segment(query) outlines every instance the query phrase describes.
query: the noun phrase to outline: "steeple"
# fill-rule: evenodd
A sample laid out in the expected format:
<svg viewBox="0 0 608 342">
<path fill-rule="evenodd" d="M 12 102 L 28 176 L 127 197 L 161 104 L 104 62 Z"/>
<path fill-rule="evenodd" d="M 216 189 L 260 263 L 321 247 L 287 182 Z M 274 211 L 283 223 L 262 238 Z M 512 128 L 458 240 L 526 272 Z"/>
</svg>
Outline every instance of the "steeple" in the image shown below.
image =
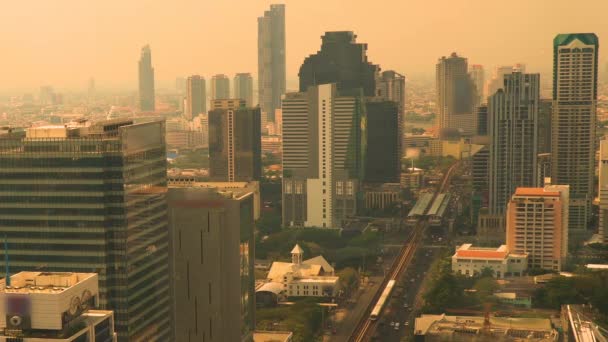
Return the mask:
<svg viewBox="0 0 608 342">
<path fill-rule="evenodd" d="M 302 262 L 302 260 L 304 252 L 302 248 L 297 244 L 294 247 L 291 252 L 292 258 L 292 263 L 296 265 L 300 265 Z"/>
</svg>

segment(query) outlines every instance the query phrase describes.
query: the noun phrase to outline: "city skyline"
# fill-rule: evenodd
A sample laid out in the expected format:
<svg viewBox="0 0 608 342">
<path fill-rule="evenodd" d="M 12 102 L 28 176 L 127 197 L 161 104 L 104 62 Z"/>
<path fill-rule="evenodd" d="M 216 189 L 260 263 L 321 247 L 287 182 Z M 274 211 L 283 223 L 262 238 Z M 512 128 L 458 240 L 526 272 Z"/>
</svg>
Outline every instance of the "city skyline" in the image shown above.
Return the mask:
<svg viewBox="0 0 608 342">
<path fill-rule="evenodd" d="M 171 7 L 183 14 L 175 25 L 147 26 L 147 22 L 167 22 L 171 15 L 162 4 L 147 4 L 144 12 L 142 1 L 133 1 L 128 4 L 111 1 L 91 5 L 71 1 L 49 4 L 39 4 L 32 10 L 27 2 L 11 3 L 3 13 L 12 13 L 0 21 L 0 31 L 6 33 L 4 60 L 0 73 L 13 82 L 1 86 L 0 91 L 37 89 L 40 85 L 50 84 L 59 89 L 86 89 L 87 79 L 94 77 L 100 90 L 115 87 L 136 90 L 137 73 L 132 64 L 137 60 L 138 46 L 149 44 L 154 47 L 154 61 L 159 89 L 174 86 L 175 77 L 198 73 L 207 77 L 219 72 L 230 74 L 250 71 L 257 80 L 256 46 L 257 42 L 256 18 L 273 2 L 266 1 L 230 2 L 198 3 L 182 0 Z M 537 2 L 515 1 L 510 5 L 520 11 L 505 11 L 498 5 L 478 0 L 455 4 L 436 2 L 446 10 L 427 12 L 428 3 L 420 1 L 405 4 L 397 1 L 384 1 L 371 8 L 366 1 L 350 1 L 348 7 L 349 15 L 337 17 L 333 14 L 343 6 L 343 1 L 322 2 L 314 0 L 303 3 L 287 0 L 286 4 L 287 66 L 288 89 L 294 88 L 300 63 L 318 44 L 318 37 L 327 31 L 351 29 L 372 48 L 368 51 L 371 61 L 381 61 L 384 66 L 412 76 L 419 74 L 432 74 L 435 59 L 454 51 L 466 56 L 471 64 L 481 64 L 491 71 L 493 66 L 526 61 L 530 72 L 550 73 L 552 52 L 548 41 L 559 32 L 595 32 L 600 38 L 608 34 L 608 27 L 602 26 L 601 13 L 608 11 L 608 5 L 589 0 L 579 2 L 579 6 L 571 9 L 567 0 Z M 223 39 L 223 35 L 206 34 L 227 14 L 243 24 L 229 28 L 227 34 L 242 37 L 234 40 Z M 382 22 L 399 20 L 406 24 L 386 35 L 386 27 L 368 18 L 382 16 Z M 206 46 L 222 45 L 223 54 L 207 54 Z M 118 18 L 130 20 L 131 24 L 119 28 L 111 24 Z M 394 49 L 399 42 L 405 45 L 417 44 L 417 48 Z M 433 36 L 433 45 L 420 35 L 424 31 Z M 511 25 L 494 25 L 496 19 L 515 23 Z M 531 32 L 524 23 L 540 23 Z M 22 18 L 33 24 L 26 27 L 18 23 Z M 310 18 L 315 18 L 315 30 L 309 27 Z M 70 20 L 61 20 L 63 13 L 70 13 Z M 600 65 L 605 68 L 606 58 L 600 56 Z M 466 20 L 470 12 L 475 14 L 475 20 Z M 316 11 L 319 5 L 323 5 L 324 11 Z M 195 14 L 198 20 L 186 20 Z M 42 39 L 40 33 L 44 29 L 46 39 Z M 40 63 L 39 56 L 44 56 L 44 63 Z M 72 33 L 75 24 L 80 29 Z M 190 43 L 197 39 L 196 47 Z"/>
</svg>

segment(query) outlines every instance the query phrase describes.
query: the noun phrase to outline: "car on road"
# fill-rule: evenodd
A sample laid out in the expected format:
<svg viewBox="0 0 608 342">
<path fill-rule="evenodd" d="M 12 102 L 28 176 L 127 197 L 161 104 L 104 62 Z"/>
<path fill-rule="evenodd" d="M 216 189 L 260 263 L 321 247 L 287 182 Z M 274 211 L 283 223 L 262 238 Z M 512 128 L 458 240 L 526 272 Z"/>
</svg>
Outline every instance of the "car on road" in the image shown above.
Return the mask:
<svg viewBox="0 0 608 342">
<path fill-rule="evenodd" d="M 391 321 L 390 324 L 391 327 L 395 326 L 395 322 L 393 321 Z"/>
<path fill-rule="evenodd" d="M 409 321 L 405 321 L 404 324 L 404 326 L 409 326 Z"/>
<path fill-rule="evenodd" d="M 408 304 L 406 303 L 404 303 L 403 306 L 404 308 L 408 308 Z"/>
<path fill-rule="evenodd" d="M 400 326 L 400 323 L 398 322 L 396 323 L 395 324 L 394 329 L 397 330 L 399 330 Z"/>
</svg>

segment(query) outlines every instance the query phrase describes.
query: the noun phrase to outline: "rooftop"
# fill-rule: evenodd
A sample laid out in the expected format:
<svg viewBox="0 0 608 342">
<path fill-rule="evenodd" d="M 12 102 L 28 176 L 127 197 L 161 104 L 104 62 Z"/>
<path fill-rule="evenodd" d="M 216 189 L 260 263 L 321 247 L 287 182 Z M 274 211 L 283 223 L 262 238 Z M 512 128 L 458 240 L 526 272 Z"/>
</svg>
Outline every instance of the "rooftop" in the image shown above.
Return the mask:
<svg viewBox="0 0 608 342">
<path fill-rule="evenodd" d="M 556 191 L 547 191 L 543 188 L 529 187 L 518 187 L 516 190 L 515 195 L 518 196 L 534 196 L 555 197 L 559 197 L 560 193 Z"/>
<path fill-rule="evenodd" d="M 497 248 L 473 247 L 472 244 L 463 244 L 456 250 L 455 257 L 464 258 L 469 258 L 492 259 L 505 259 L 509 253 L 506 245 L 502 245 Z"/>
<path fill-rule="evenodd" d="M 39 272 L 21 272 L 10 276 L 10 285 L 6 285 L 6 279 L 0 280 L 0 288 L 6 293 L 47 293 L 51 294 L 60 293 L 86 280 L 98 275 L 94 273 L 83 273 Z"/>
</svg>

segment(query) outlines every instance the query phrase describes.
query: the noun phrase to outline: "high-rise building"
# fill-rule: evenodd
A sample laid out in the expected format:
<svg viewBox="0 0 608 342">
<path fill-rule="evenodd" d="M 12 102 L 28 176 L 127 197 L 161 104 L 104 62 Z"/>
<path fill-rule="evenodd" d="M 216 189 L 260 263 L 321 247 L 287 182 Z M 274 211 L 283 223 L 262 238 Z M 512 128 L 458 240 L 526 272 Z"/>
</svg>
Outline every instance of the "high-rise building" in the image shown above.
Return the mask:
<svg viewBox="0 0 608 342">
<path fill-rule="evenodd" d="M 475 110 L 476 111 L 477 123 L 477 130 L 476 134 L 480 136 L 484 136 L 488 135 L 489 129 L 488 107 L 487 104 L 482 104 L 478 106 L 477 106 Z"/>
<path fill-rule="evenodd" d="M 115 342 L 117 338 L 114 328 L 114 319 L 112 311 L 96 310 L 99 300 L 98 275 L 93 273 L 51 272 L 20 272 L 4 279 L 0 280 L 0 302 L 4 305 L 0 306 L 0 341 L 5 342 L 15 341 L 24 342 L 66 342 L 70 341 L 85 342 Z"/>
<path fill-rule="evenodd" d="M 209 133 L 209 149 L 210 177 L 212 181 L 225 181 L 230 182 L 259 180 L 261 176 L 261 121 L 259 108 L 248 108 L 244 106 L 244 101 L 239 99 L 214 100 L 208 117 Z"/>
<path fill-rule="evenodd" d="M 363 178 L 365 144 L 365 113 L 362 96 L 341 96 L 335 83 L 309 87 L 307 92 L 285 94 L 282 107 L 283 121 L 283 220 L 284 226 L 327 227 L 341 227 L 344 219 L 355 214 L 357 209 L 357 194 L 360 182 Z"/>
<path fill-rule="evenodd" d="M 252 334 L 255 327 L 254 227 L 254 194 L 240 189 L 221 192 L 209 187 L 204 183 L 194 183 L 189 185 L 177 186 L 171 185 L 168 192 L 168 200 L 172 256 L 171 260 L 172 298 L 174 305 L 174 341 L 252 341 Z"/>
<path fill-rule="evenodd" d="M 547 185 L 543 188 L 530 188 L 522 187 L 516 189 L 508 205 L 507 220 L 507 231 L 506 238 L 509 251 L 519 254 L 528 253 L 528 267 L 532 269 L 539 268 L 560 272 L 568 249 L 568 223 L 569 185 Z"/>
<path fill-rule="evenodd" d="M 187 78 L 186 91 L 186 99 L 185 104 L 184 115 L 187 120 L 191 120 L 197 116 L 201 114 L 206 114 L 207 110 L 206 105 L 206 82 L 204 78 L 198 75 L 194 75 Z"/>
<path fill-rule="evenodd" d="M 465 135 L 471 135 L 475 134 L 477 128 L 475 111 L 474 109 L 476 98 L 475 86 L 468 73 L 467 59 L 459 56 L 455 53 L 451 53 L 450 57 L 444 57 L 440 58 L 436 66 L 436 82 L 438 101 L 438 124 L 441 132 L 450 131 L 457 131 Z"/>
<path fill-rule="evenodd" d="M 403 148 L 402 146 L 404 137 L 403 130 L 406 111 L 405 92 L 405 76 L 391 70 L 388 70 L 380 73 L 376 81 L 376 96 L 377 96 L 386 100 L 396 102 L 398 106 L 398 134 L 399 140 L 398 149 L 399 147 L 398 155 L 402 156 L 403 152 Z"/>
<path fill-rule="evenodd" d="M 139 98 L 140 110 L 146 112 L 151 112 L 155 111 L 155 86 L 154 69 L 152 66 L 150 45 L 147 45 L 142 48 L 139 63 Z"/>
<path fill-rule="evenodd" d="M 495 67 L 492 77 L 488 82 L 487 91 L 487 97 L 492 96 L 499 89 L 503 87 L 504 81 L 504 76 L 511 74 L 514 70 L 514 66 L 510 65 L 505 66 L 499 66 Z"/>
<path fill-rule="evenodd" d="M 583 33 L 581 34 L 561 34 L 556 36 L 554 40 L 553 93 L 552 137 L 551 142 L 552 165 L 551 176 L 555 184 L 565 184 L 570 185 L 570 202 L 569 227 L 571 236 L 577 236 L 586 231 L 588 219 L 591 215 L 590 207 L 594 192 L 595 149 L 596 139 L 597 78 L 599 41 L 594 33 Z"/>
<path fill-rule="evenodd" d="M 98 273 L 100 293 L 99 301 L 101 308 L 114 310 L 119 341 L 134 341 L 167 340 L 170 333 L 170 312 L 168 264 L 168 240 L 166 210 L 166 164 L 165 123 L 161 121 L 135 124 L 130 120 L 110 120 L 92 124 L 80 122 L 65 125 L 30 128 L 24 133 L 9 133 L 0 137 L 0 202 L 4 204 L 0 212 L 0 235 L 6 238 L 11 270 L 27 271 Z M 0 253 L 0 262 L 5 263 L 5 253 Z"/>
<path fill-rule="evenodd" d="M 474 64 L 470 66 L 469 74 L 475 86 L 476 90 L 476 100 L 475 105 L 478 106 L 486 102 L 485 94 L 484 90 L 485 84 L 485 72 L 483 66 L 478 64 Z"/>
<path fill-rule="evenodd" d="M 274 121 L 274 111 L 281 107 L 281 96 L 286 92 L 286 46 L 285 23 L 285 4 L 272 4 L 269 10 L 264 12 L 264 16 L 258 18 L 258 82 L 259 102 L 262 112 L 266 114 L 270 121 Z"/>
<path fill-rule="evenodd" d="M 326 32 L 322 39 L 321 49 L 317 53 L 306 58 L 299 70 L 299 86 L 300 92 L 306 92 L 309 87 L 323 84 L 336 83 L 338 90 L 344 91 L 361 88 L 366 96 L 376 96 L 376 77 L 380 67 L 369 62 L 366 54 L 367 44 L 356 43 L 356 35 L 351 31 L 338 31 L 336 32 Z"/>
<path fill-rule="evenodd" d="M 538 153 L 551 153 L 551 140 L 552 118 L 552 108 L 553 104 L 551 99 L 540 99 L 539 105 L 538 116 Z"/>
<path fill-rule="evenodd" d="M 488 98 L 488 111 L 490 120 L 490 130 L 489 135 L 493 141 L 490 145 L 489 207 L 491 214 L 500 214 L 505 212 L 510 197 L 517 187 L 532 187 L 536 185 L 536 160 L 538 152 L 537 140 L 538 106 L 540 92 L 539 88 L 540 74 L 524 74 L 515 72 L 504 77 L 504 86 Z"/>
<path fill-rule="evenodd" d="M 283 129 L 282 109 L 278 109 L 276 110 L 275 111 L 275 134 L 279 136 L 282 136 L 283 132 L 282 127 Z"/>
<path fill-rule="evenodd" d="M 599 187 L 598 191 L 599 207 L 599 226 L 598 233 L 605 244 L 608 243 L 608 140 L 601 140 L 600 143 L 599 168 Z"/>
<path fill-rule="evenodd" d="M 211 84 L 211 100 L 226 99 L 230 99 L 230 80 L 226 75 L 222 74 L 217 74 L 212 77 Z"/>
<path fill-rule="evenodd" d="M 367 123 L 366 132 L 367 147 L 365 165 L 365 181 L 371 183 L 399 183 L 401 167 L 401 160 L 399 150 L 400 143 L 399 134 L 399 124 L 398 103 L 391 101 L 387 101 L 377 98 L 367 98 L 365 102 Z"/>
<path fill-rule="evenodd" d="M 234 78 L 233 82 L 234 90 L 234 98 L 241 99 L 245 100 L 246 106 L 249 107 L 253 107 L 253 79 L 250 73 L 237 73 Z"/>
</svg>

